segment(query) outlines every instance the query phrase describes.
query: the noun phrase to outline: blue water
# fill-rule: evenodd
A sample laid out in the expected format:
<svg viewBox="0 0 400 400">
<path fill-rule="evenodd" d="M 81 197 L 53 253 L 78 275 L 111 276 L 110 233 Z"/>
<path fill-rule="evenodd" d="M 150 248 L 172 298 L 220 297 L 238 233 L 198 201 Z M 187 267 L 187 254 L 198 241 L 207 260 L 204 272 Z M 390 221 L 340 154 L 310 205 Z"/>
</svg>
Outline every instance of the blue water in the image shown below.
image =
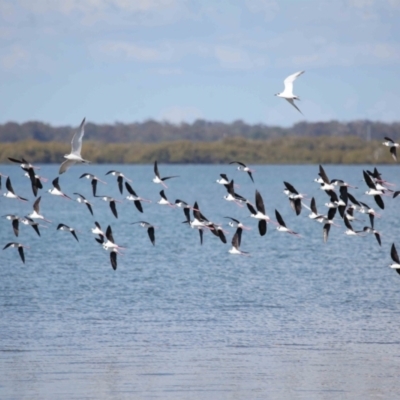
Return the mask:
<svg viewBox="0 0 400 400">
<path fill-rule="evenodd" d="M 184 219 L 182 210 L 158 205 L 160 186 L 153 184 L 153 166 L 90 165 L 85 167 L 74 167 L 59 178 L 64 192 L 75 199 L 73 192 L 79 192 L 92 201 L 95 215 L 91 216 L 84 205 L 46 193 L 57 174 L 58 166 L 42 166 L 39 174 L 49 178 L 42 192 L 41 212 L 51 221 L 38 237 L 31 227 L 21 226 L 19 238 L 15 238 L 9 221 L 0 219 L 0 246 L 16 240 L 31 247 L 25 250 L 26 264 L 22 263 L 15 248 L 0 251 L 0 397 L 4 399 L 386 399 L 400 397 L 398 373 L 400 365 L 400 276 L 390 268 L 390 245 L 395 241 L 400 251 L 399 199 L 385 198 L 386 207 L 375 226 L 382 234 L 382 248 L 373 237 L 347 237 L 342 222 L 337 218 L 340 227 L 332 227 L 328 242 L 323 244 L 322 225 L 309 219 L 307 209 L 296 217 L 282 191 L 284 180 L 293 184 L 299 191 L 315 197 L 319 211 L 326 212 L 327 197 L 312 180 L 317 177 L 318 166 L 255 166 L 255 183 L 232 166 L 191 166 L 159 165 L 161 175 L 181 175 L 167 182 L 166 194 L 173 203 L 177 197 L 192 204 L 197 201 L 202 212 L 208 219 L 225 224 L 229 244 L 224 244 L 209 232 L 204 234 L 204 245 L 200 245 L 198 232 L 181 223 Z M 253 201 L 256 187 L 262 194 L 268 214 L 272 217 L 277 207 L 289 227 L 301 234 L 301 238 L 278 232 L 269 224 L 267 236 L 259 237 L 256 221 L 248 217 L 248 210 L 224 200 L 225 188 L 214 181 L 224 172 L 239 185 L 237 192 Z M 113 217 L 107 203 L 92 197 L 90 181 L 78 177 L 85 172 L 92 172 L 108 184 L 98 184 L 98 192 L 122 200 L 114 177 L 104 175 L 111 169 L 118 169 L 134 180 L 132 186 L 140 196 L 154 200 L 151 204 L 143 203 L 144 213 L 140 214 L 130 201 L 117 204 L 119 219 Z M 18 166 L 2 165 L 0 173 L 10 175 L 15 192 L 31 201 L 24 203 L 0 196 L 0 213 L 24 215 L 30 212 L 33 199 L 29 181 Z M 98 220 L 104 230 L 111 223 L 116 243 L 128 248 L 118 259 L 117 271 L 111 268 L 108 254 L 95 241 L 91 229 Z M 353 194 L 376 209 L 373 199 L 363 194 L 367 188 L 362 179 L 362 166 L 328 166 L 324 167 L 330 178 L 341 178 L 359 187 Z M 251 254 L 250 258 L 228 254 L 233 231 L 223 216 L 236 217 L 253 229 L 243 233 L 241 248 Z M 129 223 L 144 220 L 156 225 L 156 245 L 152 247 L 144 228 Z M 397 167 L 379 167 L 386 180 L 400 184 Z M 58 223 L 70 225 L 78 231 L 79 243 L 67 232 L 55 231 Z M 360 216 L 365 221 L 353 224 L 356 230 L 368 224 L 367 218 Z"/>
</svg>

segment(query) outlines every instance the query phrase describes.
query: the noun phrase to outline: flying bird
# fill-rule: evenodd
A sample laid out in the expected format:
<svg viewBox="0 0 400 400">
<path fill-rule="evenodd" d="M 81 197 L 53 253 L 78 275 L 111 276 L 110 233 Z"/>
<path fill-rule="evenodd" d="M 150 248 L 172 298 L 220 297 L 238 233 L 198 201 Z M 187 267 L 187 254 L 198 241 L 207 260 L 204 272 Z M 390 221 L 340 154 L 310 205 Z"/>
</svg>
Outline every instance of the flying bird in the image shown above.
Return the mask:
<svg viewBox="0 0 400 400">
<path fill-rule="evenodd" d="M 320 164 L 319 167 L 319 178 L 313 180 L 316 181 L 314 182 L 320 183 L 320 189 L 326 191 L 334 191 L 335 189 L 335 185 L 332 184 L 327 175 L 324 169 Z"/>
<path fill-rule="evenodd" d="M 303 115 L 299 108 L 298 108 L 294 102 L 294 100 L 299 100 L 301 99 L 297 96 L 293 94 L 293 84 L 294 82 L 297 78 L 298 77 L 306 71 L 299 71 L 287 77 L 284 81 L 284 91 L 280 93 L 274 95 L 285 99 Z"/>
<path fill-rule="evenodd" d="M 28 169 L 28 171 L 24 174 L 27 175 L 30 179 L 31 183 L 32 191 L 35 197 L 37 196 L 38 189 L 43 189 L 43 186 L 40 179 L 37 175 L 36 176 L 32 167 Z"/>
<path fill-rule="evenodd" d="M 161 176 L 158 169 L 157 161 L 155 161 L 154 164 L 154 169 L 155 177 L 153 178 L 153 182 L 162 184 L 166 189 L 167 187 L 164 182 L 166 180 L 177 177 L 179 176 L 170 176 L 161 178 Z"/>
<path fill-rule="evenodd" d="M 192 229 L 198 229 L 200 238 L 200 243 L 202 246 L 203 242 L 203 230 L 204 228 L 213 229 L 212 224 L 201 212 L 198 205 L 197 200 L 194 204 L 192 211 L 193 213 L 193 221 L 188 220 L 190 221 L 185 220 L 183 223 L 188 223 Z"/>
<path fill-rule="evenodd" d="M 284 193 L 288 196 L 290 204 L 293 210 L 295 211 L 296 215 L 300 215 L 302 208 L 302 200 L 306 196 L 302 194 L 297 191 L 294 187 L 294 186 L 289 183 L 284 181 L 285 182 L 283 182 L 286 188 L 284 189 Z"/>
<path fill-rule="evenodd" d="M 80 196 L 75 200 L 79 203 L 85 204 L 87 207 L 92 216 L 93 216 L 92 204 L 82 195 L 78 193 L 74 192 L 75 195 Z"/>
<path fill-rule="evenodd" d="M 135 205 L 139 212 L 143 213 L 143 209 L 141 203 L 142 202 L 151 202 L 151 200 L 145 199 L 137 195 L 136 193 L 128 182 L 125 182 L 125 186 L 130 195 L 129 195 L 125 198 L 130 201 L 133 201 Z"/>
<path fill-rule="evenodd" d="M 32 226 L 32 227 L 38 235 L 38 236 L 42 236 L 40 234 L 39 227 L 39 223 L 34 221 L 34 220 L 26 216 L 27 217 L 20 218 L 20 222 L 25 225 L 29 225 Z"/>
<path fill-rule="evenodd" d="M 395 269 L 398 274 L 400 274 L 400 260 L 394 243 L 393 242 L 391 249 L 391 257 L 394 262 L 394 263 L 390 265 L 390 269 L 391 268 Z"/>
<path fill-rule="evenodd" d="M 71 200 L 71 198 L 63 193 L 61 190 L 59 183 L 59 176 L 52 181 L 53 187 L 53 188 L 48 190 L 49 193 L 56 196 L 60 196 L 68 199 Z"/>
<path fill-rule="evenodd" d="M 79 243 L 79 240 L 76 234 L 75 229 L 72 228 L 62 223 L 61 223 L 57 226 L 57 230 L 66 231 L 70 232 Z"/>
<path fill-rule="evenodd" d="M 373 233 L 379 245 L 381 246 L 381 243 L 380 232 L 379 232 L 376 230 L 374 228 L 365 226 L 363 229 L 363 231 L 367 233 Z"/>
<path fill-rule="evenodd" d="M 286 232 L 293 235 L 300 236 L 298 233 L 291 230 L 287 228 L 285 223 L 280 213 L 275 208 L 275 214 L 278 225 L 276 229 L 281 232 Z"/>
<path fill-rule="evenodd" d="M 13 248 L 11 247 L 17 248 L 21 259 L 23 263 L 25 263 L 25 259 L 24 252 L 23 248 L 30 248 L 27 246 L 25 246 L 20 243 L 13 242 L 9 242 L 11 243 L 6 244 L 3 249 L 4 250 L 10 247 Z"/>
<path fill-rule="evenodd" d="M 98 243 L 102 245 L 103 249 L 110 252 L 110 260 L 113 270 L 117 270 L 117 254 L 122 254 L 118 251 L 125 248 L 116 244 L 113 235 L 111 226 L 109 225 L 107 228 L 105 236 L 107 240 L 104 239 L 104 236 L 100 236 L 100 238 L 95 238 L 95 239 Z"/>
<path fill-rule="evenodd" d="M 43 217 L 40 213 L 40 206 L 41 196 L 35 200 L 35 201 L 33 205 L 33 212 L 28 215 L 29 218 L 34 219 L 40 219 L 50 223 L 51 221 Z"/>
<path fill-rule="evenodd" d="M 345 232 L 346 235 L 353 236 L 363 236 L 363 234 L 365 231 L 366 230 L 359 231 L 355 231 L 348 219 L 346 215 L 343 216 L 344 223 L 347 229 Z"/>
<path fill-rule="evenodd" d="M 20 164 L 20 166 L 23 170 L 27 172 L 29 168 L 36 169 L 41 169 L 38 167 L 34 166 L 28 162 L 23 158 L 20 160 L 9 157 L 8 158 L 9 160 L 15 163 L 16 163 Z"/>
<path fill-rule="evenodd" d="M 118 171 L 114 170 L 111 170 L 106 173 L 106 175 L 108 175 L 110 174 L 117 177 L 117 180 L 120 193 L 123 194 L 123 181 L 124 179 L 129 182 L 132 183 L 132 180 L 128 179 L 124 174 Z"/>
<path fill-rule="evenodd" d="M 232 239 L 232 247 L 229 251 L 230 254 L 241 255 L 249 255 L 249 253 L 240 250 L 240 245 L 242 232 L 242 228 L 238 227 Z"/>
<path fill-rule="evenodd" d="M 394 142 L 391 138 L 387 137 L 384 137 L 386 141 L 387 142 L 383 142 L 382 144 L 388 147 L 390 147 L 390 152 L 394 161 L 397 161 L 397 155 L 396 148 L 400 146 L 399 143 Z"/>
<path fill-rule="evenodd" d="M 25 198 L 21 197 L 18 195 L 16 195 L 12 186 L 11 181 L 9 177 L 7 177 L 6 184 L 7 192 L 4 193 L 3 196 L 8 198 L 17 199 L 21 201 L 29 201 Z"/>
<path fill-rule="evenodd" d="M 190 223 L 190 209 L 194 208 L 192 207 L 187 203 L 182 200 L 178 199 L 175 200 L 175 205 L 178 207 L 182 208 L 186 219 L 187 224 L 188 223 Z"/>
<path fill-rule="evenodd" d="M 13 231 L 16 237 L 19 233 L 19 225 L 20 217 L 16 215 L 12 214 L 9 214 L 1 216 L 12 222 Z"/>
<path fill-rule="evenodd" d="M 242 196 L 234 192 L 234 181 L 232 180 L 226 185 L 224 185 L 227 190 L 228 194 L 224 196 L 224 199 L 228 201 L 232 201 L 236 203 L 238 206 L 243 207 L 241 203 L 248 203 L 247 199 L 246 199 Z"/>
<path fill-rule="evenodd" d="M 147 232 L 150 240 L 153 245 L 155 245 L 155 227 L 151 224 L 145 221 L 137 221 L 130 224 L 140 224 L 141 227 L 146 228 L 147 228 Z"/>
<path fill-rule="evenodd" d="M 91 228 L 92 233 L 96 235 L 103 236 L 104 238 L 105 234 L 102 230 L 100 225 L 96 220 L 95 222 L 95 228 Z"/>
<path fill-rule="evenodd" d="M 95 196 L 100 198 L 104 201 L 109 202 L 109 205 L 112 212 L 116 219 L 117 217 L 118 219 L 118 213 L 116 207 L 116 202 L 121 203 L 121 201 L 117 200 L 112 197 L 108 196 Z"/>
<path fill-rule="evenodd" d="M 263 236 L 266 234 L 267 230 L 267 222 L 271 221 L 269 216 L 265 214 L 265 208 L 264 204 L 263 199 L 260 193 L 256 189 L 255 196 L 255 200 L 257 211 L 256 210 L 250 203 L 247 203 L 247 206 L 251 214 L 250 216 L 254 218 L 259 220 L 258 225 L 260 235 Z"/>
<path fill-rule="evenodd" d="M 94 175 L 89 173 L 85 173 L 80 176 L 80 179 L 85 178 L 91 180 L 92 190 L 93 192 L 93 196 L 96 197 L 97 182 L 99 181 L 100 182 L 104 184 L 108 184 L 104 181 L 103 181 Z"/>
<path fill-rule="evenodd" d="M 381 197 L 381 195 L 385 193 L 384 190 L 378 189 L 375 183 L 369 174 L 365 171 L 363 171 L 364 179 L 366 183 L 370 189 L 369 190 L 365 192 L 365 194 L 373 196 L 377 205 L 382 209 L 384 209 L 384 203 Z"/>
<path fill-rule="evenodd" d="M 243 230 L 251 230 L 251 228 L 246 226 L 238 220 L 234 218 L 226 216 L 225 218 L 232 220 L 230 221 L 229 221 L 228 225 L 234 228 L 238 228 L 239 227 Z"/>
<path fill-rule="evenodd" d="M 161 189 L 160 194 L 161 198 L 158 202 L 158 204 L 163 205 L 167 205 L 173 208 L 175 208 L 175 205 L 168 201 L 168 200 L 163 189 L 162 191 Z"/>
<path fill-rule="evenodd" d="M 226 185 L 229 184 L 229 180 L 226 174 L 220 174 L 221 178 L 216 180 L 217 183 L 222 185 Z"/>
<path fill-rule="evenodd" d="M 252 173 L 256 171 L 251 169 L 243 163 L 238 161 L 233 161 L 228 164 L 238 164 L 238 165 L 237 169 L 241 171 L 247 172 L 253 182 L 254 182 L 254 180 L 252 174 Z"/>
<path fill-rule="evenodd" d="M 91 163 L 81 157 L 82 142 L 84 134 L 85 117 L 82 121 L 80 126 L 77 132 L 73 136 L 71 143 L 71 153 L 64 156 L 67 160 L 62 163 L 59 170 L 60 175 L 67 171 L 71 166 L 77 163 Z"/>
</svg>

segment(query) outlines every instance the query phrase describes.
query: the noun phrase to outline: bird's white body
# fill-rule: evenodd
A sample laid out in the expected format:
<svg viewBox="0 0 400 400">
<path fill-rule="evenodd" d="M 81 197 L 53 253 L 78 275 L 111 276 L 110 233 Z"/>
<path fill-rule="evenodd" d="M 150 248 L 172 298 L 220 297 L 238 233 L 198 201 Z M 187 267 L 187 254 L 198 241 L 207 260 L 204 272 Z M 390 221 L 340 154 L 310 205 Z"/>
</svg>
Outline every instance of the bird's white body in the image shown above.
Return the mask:
<svg viewBox="0 0 400 400">
<path fill-rule="evenodd" d="M 278 97 L 283 98 L 286 100 L 301 113 L 300 109 L 295 105 L 294 100 L 300 100 L 299 97 L 293 94 L 293 84 L 296 79 L 302 74 L 306 71 L 299 71 L 287 77 L 284 81 L 284 91 L 275 95 Z"/>
<path fill-rule="evenodd" d="M 58 196 L 63 196 L 65 197 L 64 193 L 59 190 L 56 188 L 51 188 L 53 189 L 49 189 L 48 192 L 53 195 Z"/>
<path fill-rule="evenodd" d="M 78 131 L 74 135 L 71 142 L 71 153 L 63 156 L 67 159 L 61 165 L 59 170 L 59 174 L 63 173 L 69 168 L 73 165 L 77 163 L 90 163 L 89 161 L 85 160 L 81 157 L 82 142 L 84 134 L 85 117 L 82 122 Z"/>
</svg>

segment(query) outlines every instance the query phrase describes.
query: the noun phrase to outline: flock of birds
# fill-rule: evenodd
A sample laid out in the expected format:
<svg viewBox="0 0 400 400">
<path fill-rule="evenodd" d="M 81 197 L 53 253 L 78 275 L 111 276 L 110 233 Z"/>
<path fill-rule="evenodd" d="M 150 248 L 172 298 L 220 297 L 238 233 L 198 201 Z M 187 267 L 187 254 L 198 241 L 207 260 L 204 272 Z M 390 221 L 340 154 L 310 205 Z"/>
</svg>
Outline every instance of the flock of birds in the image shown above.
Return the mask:
<svg viewBox="0 0 400 400">
<path fill-rule="evenodd" d="M 309 205 L 305 204 L 306 196 L 296 190 L 292 184 L 284 181 L 284 192 L 287 196 L 291 207 L 297 216 L 302 212 L 303 207 L 310 211 L 308 218 L 322 224 L 322 241 L 327 242 L 331 225 L 337 225 L 333 220 L 338 213 L 346 228 L 345 235 L 358 236 L 374 235 L 379 246 L 381 245 L 381 234 L 374 226 L 375 217 L 380 217 L 374 209 L 355 197 L 349 190 L 357 188 L 340 179 L 330 179 L 321 164 L 315 181 L 330 199 L 325 205 L 328 209 L 327 215 L 317 212 L 315 197 L 311 198 Z M 259 191 L 255 191 L 255 204 L 236 192 L 236 186 L 233 180 L 229 180 L 226 174 L 220 174 L 220 178 L 216 182 L 226 188 L 227 193 L 224 197 L 226 201 L 233 202 L 240 207 L 246 206 L 252 218 L 257 219 L 259 235 L 264 236 L 267 232 L 267 225 L 273 223 L 278 231 L 299 237 L 300 234 L 288 228 L 279 211 L 275 209 L 275 220 L 267 215 L 263 199 Z M 153 182 L 162 186 L 158 203 L 172 208 L 179 207 L 183 209 L 185 219 L 184 223 L 197 230 L 202 244 L 204 232 L 209 231 L 223 242 L 228 243 L 222 225 L 205 218 L 196 201 L 193 206 L 178 198 L 172 204 L 165 195 L 166 181 L 179 176 L 162 176 L 155 160 Z M 23 159 L 8 158 L 11 162 L 18 163 L 30 180 L 32 191 L 36 199 L 33 204 L 33 211 L 24 217 L 12 214 L 2 216 L 10 221 L 15 236 L 19 236 L 19 224 L 30 225 L 40 237 L 39 222 L 51 223 L 40 212 L 41 196 L 37 197 L 39 190 L 43 189 L 42 181 L 48 180 L 36 174 L 37 167 Z M 391 189 L 392 184 L 384 180 L 380 172 L 375 167 L 373 171 L 363 170 L 363 179 L 368 188 L 365 194 L 373 197 L 377 206 L 381 209 L 386 208 L 382 196 L 397 197 L 400 193 Z M 91 232 L 96 235 L 95 240 L 109 253 L 112 269 L 117 270 L 117 255 L 123 251 L 124 247 L 118 245 L 114 239 L 112 229 L 110 225 L 103 231 L 97 220 Z M 75 164 L 89 164 L 90 162 L 82 158 L 81 154 L 85 123 L 85 118 L 72 138 L 70 154 L 65 155 L 65 160 L 59 168 L 59 176 Z M 139 212 L 143 213 L 142 202 L 152 202 L 137 195 L 131 185 L 132 181 L 119 171 L 112 170 L 105 173 L 117 178 L 119 192 L 123 194 L 124 187 L 129 194 L 126 199 L 133 202 Z M 232 246 L 228 252 L 237 255 L 249 256 L 249 253 L 240 249 L 243 231 L 250 229 L 237 219 L 227 216 L 228 225 L 236 229 L 231 241 Z M 110 196 L 97 196 L 97 183 L 107 183 L 91 173 L 84 173 L 79 178 L 90 180 L 93 196 L 108 202 L 111 212 L 118 219 L 117 203 L 121 202 Z M 285 90 L 275 95 L 285 99 L 301 113 L 293 101 L 300 99 L 293 94 L 293 81 L 305 71 L 300 71 L 286 78 L 284 82 Z M 4 196 L 11 199 L 27 202 L 26 198 L 19 196 L 13 189 L 10 177 L 0 173 L 0 192 L 2 188 L 2 178 L 6 178 Z M 357 220 L 356 212 L 368 215 L 370 224 L 361 230 L 353 229 L 352 222 Z M 142 220 L 133 223 L 145 228 L 151 243 L 155 246 L 155 226 L 148 222 Z M 58 176 L 52 182 L 53 187 L 47 191 L 52 195 L 72 199 L 62 191 Z M 25 263 L 24 244 L 17 242 L 8 242 L 3 249 L 16 248 L 23 263 Z M 390 266 L 400 274 L 400 261 L 394 242 L 391 248 L 391 257 L 393 262 Z M 383 145 L 388 146 L 393 159 L 397 161 L 396 149 L 400 145 L 386 136 Z M 253 170 L 240 161 L 232 161 L 240 171 L 246 172 L 254 183 Z M 75 228 L 59 222 L 57 230 L 70 232 L 75 239 L 79 241 Z M 93 210 L 91 202 L 78 192 L 76 201 L 85 205 L 93 217 Z"/>
</svg>

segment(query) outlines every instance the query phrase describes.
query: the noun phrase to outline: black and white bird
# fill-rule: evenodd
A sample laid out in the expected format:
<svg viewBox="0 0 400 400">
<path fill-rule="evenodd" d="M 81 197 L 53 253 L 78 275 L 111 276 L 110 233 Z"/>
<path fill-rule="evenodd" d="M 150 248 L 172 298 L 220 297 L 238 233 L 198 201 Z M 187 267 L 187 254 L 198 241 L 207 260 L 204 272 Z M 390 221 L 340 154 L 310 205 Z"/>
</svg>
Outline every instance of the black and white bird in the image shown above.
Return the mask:
<svg viewBox="0 0 400 400">
<path fill-rule="evenodd" d="M 179 176 L 175 176 L 161 177 L 160 173 L 159 173 L 157 161 L 155 161 L 154 164 L 154 169 L 155 177 L 153 178 L 153 182 L 162 184 L 165 188 L 167 188 L 166 184 L 163 182 L 166 180 L 177 177 Z"/>
<path fill-rule="evenodd" d="M 285 186 L 284 193 L 288 196 L 290 204 L 293 210 L 295 211 L 296 215 L 300 215 L 302 208 L 302 201 L 305 197 L 305 195 L 298 192 L 294 187 L 294 186 L 289 183 L 284 181 L 285 182 L 283 182 Z"/>
<path fill-rule="evenodd" d="M 84 204 L 87 206 L 87 207 L 92 216 L 93 216 L 93 212 L 92 205 L 84 196 L 76 192 L 74 192 L 74 195 L 80 196 L 75 200 L 79 203 Z"/>
<path fill-rule="evenodd" d="M 369 216 L 370 222 L 371 227 L 374 228 L 374 221 L 375 217 L 378 218 L 380 218 L 380 214 L 375 212 L 375 210 L 367 205 L 366 203 L 362 202 L 360 202 L 360 205 L 359 212 L 363 214 L 367 214 Z"/>
<path fill-rule="evenodd" d="M 96 235 L 99 235 L 100 237 L 105 236 L 105 234 L 101 228 L 100 224 L 96 221 L 94 222 L 95 226 L 94 228 L 91 228 L 92 233 Z"/>
<path fill-rule="evenodd" d="M 20 218 L 18 215 L 10 214 L 9 214 L 1 216 L 3 217 L 10 221 L 11 221 L 13 229 L 14 234 L 18 237 L 19 233 L 19 224 Z"/>
<path fill-rule="evenodd" d="M 98 243 L 102 245 L 103 249 L 109 252 L 110 252 L 110 262 L 113 269 L 114 270 L 118 269 L 117 268 L 117 254 L 121 255 L 120 250 L 125 248 L 116 244 L 113 235 L 111 226 L 109 225 L 106 230 L 105 238 L 104 236 L 100 236 L 99 238 L 95 238 L 95 239 Z M 104 239 L 106 238 L 107 240 Z"/>
<path fill-rule="evenodd" d="M 42 236 L 40 234 L 39 227 L 39 223 L 34 221 L 34 220 L 26 216 L 22 218 L 20 218 L 20 222 L 25 225 L 29 226 L 33 226 L 32 227 L 38 235 L 38 236 Z"/>
<path fill-rule="evenodd" d="M 32 219 L 38 219 L 43 220 L 49 223 L 51 223 L 51 221 L 47 219 L 42 215 L 40 213 L 40 206 L 41 196 L 35 200 L 35 201 L 33 205 L 33 209 L 32 213 L 28 214 L 28 217 Z"/>
<path fill-rule="evenodd" d="M 93 196 L 96 197 L 97 183 L 98 182 L 100 182 L 104 184 L 108 184 L 106 182 L 100 179 L 96 176 L 92 174 L 88 173 L 85 173 L 80 176 L 80 179 L 85 178 L 89 180 L 91 180 L 91 184 L 93 193 Z"/>
<path fill-rule="evenodd" d="M 226 185 L 230 182 L 226 174 L 220 174 L 221 178 L 216 180 L 217 183 L 222 185 Z"/>
<path fill-rule="evenodd" d="M 343 218 L 348 202 L 348 198 L 347 187 L 345 186 L 341 186 L 340 189 L 340 194 L 339 198 L 335 192 L 331 190 L 325 192 L 330 196 L 330 202 L 324 204 L 329 208 L 336 208 L 338 209 L 341 216 Z"/>
<path fill-rule="evenodd" d="M 110 196 L 95 196 L 99 198 L 100 198 L 104 201 L 109 203 L 110 208 L 115 218 L 118 218 L 118 214 L 116 206 L 116 202 L 121 203 L 121 201 L 117 200 Z"/>
<path fill-rule="evenodd" d="M 286 100 L 295 108 L 302 114 L 302 113 L 299 108 L 298 108 L 294 102 L 294 100 L 299 100 L 301 99 L 297 96 L 293 94 L 293 84 L 296 79 L 306 71 L 299 71 L 285 78 L 284 83 L 284 91 L 280 93 L 275 94 L 275 96 L 282 98 Z"/>
<path fill-rule="evenodd" d="M 222 226 L 218 224 L 213 223 L 208 226 L 210 229 L 211 233 L 220 238 L 221 242 L 223 242 L 225 245 L 227 242 L 225 235 L 226 232 L 223 230 Z"/>
<path fill-rule="evenodd" d="M 175 204 L 172 203 L 168 200 L 166 195 L 165 194 L 164 190 L 161 190 L 159 194 L 160 194 L 161 198 L 158 202 L 158 204 L 163 205 L 167 205 L 172 208 L 175 208 Z"/>
<path fill-rule="evenodd" d="M 215 229 L 211 226 L 212 224 L 201 212 L 198 205 L 197 200 L 194 204 L 192 211 L 193 213 L 193 220 L 185 221 L 182 223 L 188 223 L 192 229 L 198 229 L 200 238 L 200 243 L 202 246 L 203 242 L 203 230 L 204 228 L 211 229 Z"/>
<path fill-rule="evenodd" d="M 59 172 L 60 176 L 62 174 L 73 165 L 77 163 L 91 163 L 81 157 L 82 142 L 84 134 L 85 117 L 82 121 L 80 126 L 77 132 L 73 136 L 71 143 L 71 150 L 70 154 L 63 155 L 67 159 L 63 162 L 60 167 Z"/>
<path fill-rule="evenodd" d="M 384 138 L 386 141 L 382 143 L 384 145 L 390 148 L 389 150 L 390 150 L 391 155 L 395 162 L 396 160 L 397 162 L 397 153 L 396 149 L 400 146 L 399 143 L 393 142 L 395 141 L 388 137 L 384 137 Z"/>
<path fill-rule="evenodd" d="M 11 181 L 9 177 L 7 177 L 6 184 L 7 193 L 6 191 L 2 196 L 13 199 L 17 199 L 21 201 L 28 201 L 27 199 L 20 196 L 15 193 L 11 183 Z"/>
<path fill-rule="evenodd" d="M 394 262 L 389 267 L 395 269 L 398 274 L 400 274 L 400 260 L 394 243 L 393 242 L 391 249 L 391 257 Z"/>
<path fill-rule="evenodd" d="M 141 203 L 142 202 L 151 202 L 151 200 L 145 199 L 137 195 L 136 193 L 128 182 L 125 182 L 125 185 L 126 189 L 129 193 L 129 194 L 126 198 L 127 200 L 132 201 L 133 201 L 135 205 L 139 212 L 143 213 L 143 209 Z"/>
<path fill-rule="evenodd" d="M 331 225 L 336 225 L 333 221 L 333 219 L 336 214 L 337 209 L 335 208 L 330 208 L 328 211 L 327 216 L 324 216 L 316 219 L 317 221 L 322 223 L 324 224 L 323 229 L 323 239 L 325 243 L 327 242 Z"/>
<path fill-rule="evenodd" d="M 37 167 L 33 165 L 27 161 L 23 158 L 20 160 L 14 158 L 8 157 L 9 160 L 15 163 L 21 164 L 20 165 L 21 169 L 22 169 L 27 172 L 29 168 L 36 169 L 40 169 L 40 167 Z"/>
<path fill-rule="evenodd" d="M 255 200 L 256 210 L 253 205 L 248 202 L 247 201 L 247 206 L 251 214 L 251 217 L 259 220 L 258 225 L 259 232 L 261 236 L 265 235 L 267 231 L 267 222 L 271 221 L 270 217 L 266 214 L 263 199 L 260 193 L 256 189 L 255 194 Z"/>
<path fill-rule="evenodd" d="M 179 199 L 176 199 L 175 201 L 175 205 L 178 207 L 182 208 L 186 219 L 187 224 L 188 223 L 190 223 L 190 211 L 192 208 L 194 208 L 184 201 Z"/>
<path fill-rule="evenodd" d="M 59 176 L 52 181 L 53 187 L 53 188 L 48 190 L 49 193 L 56 196 L 60 196 L 68 199 L 71 200 L 71 198 L 62 192 L 61 188 L 59 184 Z"/>
<path fill-rule="evenodd" d="M 226 185 L 224 185 L 227 190 L 228 194 L 224 196 L 224 199 L 228 201 L 232 201 L 236 203 L 238 206 L 243 207 L 242 203 L 245 203 L 249 202 L 242 196 L 238 194 L 234 191 L 234 181 L 232 180 Z"/>
<path fill-rule="evenodd" d="M 79 240 L 76 234 L 76 230 L 62 223 L 61 223 L 57 226 L 57 230 L 70 232 L 79 243 Z"/>
<path fill-rule="evenodd" d="M 363 231 L 367 233 L 373 233 L 379 245 L 381 246 L 381 237 L 380 232 L 371 227 L 365 226 L 363 229 Z"/>
<path fill-rule="evenodd" d="M 21 259 L 23 263 L 25 263 L 24 248 L 30 248 L 27 246 L 25 246 L 20 243 L 15 242 L 11 242 L 7 244 L 6 244 L 3 249 L 4 250 L 8 248 L 17 248 Z"/>
<path fill-rule="evenodd" d="M 106 173 L 106 175 L 108 175 L 110 174 L 117 177 L 117 180 L 120 193 L 123 194 L 123 181 L 124 179 L 129 182 L 132 183 L 132 180 L 128 179 L 124 174 L 118 171 L 114 170 L 111 170 Z"/>
<path fill-rule="evenodd" d="M 147 232 L 150 240 L 154 247 L 155 243 L 155 226 L 145 221 L 137 221 L 130 224 L 140 224 L 140 226 L 147 229 Z"/>
<path fill-rule="evenodd" d="M 316 182 L 320 184 L 320 189 L 326 191 L 334 191 L 335 189 L 335 185 L 332 184 L 327 175 L 324 169 L 320 164 L 319 167 L 319 178 L 313 180 Z"/>
<path fill-rule="evenodd" d="M 243 223 L 236 219 L 228 216 L 227 216 L 223 218 L 226 218 L 232 220 L 230 221 L 229 221 L 228 225 L 236 229 L 237 228 L 241 228 L 243 230 L 251 230 L 251 228 L 244 225 Z"/>
<path fill-rule="evenodd" d="M 33 168 L 32 167 L 27 170 L 27 172 L 23 175 L 27 175 L 29 178 L 31 182 L 32 191 L 35 197 L 37 196 L 38 190 L 39 189 L 43 189 L 43 186 L 41 182 L 40 177 L 36 175 Z"/>
<path fill-rule="evenodd" d="M 346 235 L 353 236 L 364 236 L 364 230 L 358 231 L 354 230 L 350 222 L 346 216 L 345 214 L 343 218 L 344 222 L 344 223 L 347 229 L 345 232 Z"/>
<path fill-rule="evenodd" d="M 310 218 L 310 219 L 319 221 L 320 219 L 324 217 L 323 214 L 318 213 L 316 205 L 316 202 L 314 197 L 312 197 L 310 202 L 310 206 L 309 208 L 306 204 L 302 203 L 304 207 L 305 207 L 312 212 L 307 216 Z"/>
<path fill-rule="evenodd" d="M 276 229 L 280 232 L 284 232 L 297 236 L 301 236 L 296 232 L 295 232 L 287 227 L 280 213 L 275 208 L 275 214 L 278 225 Z"/>
<path fill-rule="evenodd" d="M 381 197 L 385 192 L 384 190 L 378 189 L 375 183 L 372 179 L 370 175 L 365 171 L 363 171 L 364 179 L 366 183 L 370 189 L 369 190 L 365 192 L 365 194 L 373 196 L 377 205 L 382 209 L 384 209 L 385 208 L 384 203 Z"/>
<path fill-rule="evenodd" d="M 242 228 L 238 227 L 233 237 L 232 238 L 232 242 L 231 240 L 232 247 L 229 251 L 230 254 L 239 255 L 249 255 L 249 253 L 244 251 L 240 250 L 241 238 L 242 232 Z"/>
<path fill-rule="evenodd" d="M 254 180 L 252 174 L 255 170 L 249 168 L 248 166 L 241 162 L 237 161 L 233 161 L 228 164 L 236 164 L 238 165 L 237 169 L 240 171 L 242 171 L 247 172 L 252 181 L 254 182 Z"/>
<path fill-rule="evenodd" d="M 331 182 L 334 186 L 340 187 L 344 187 L 356 189 L 358 188 L 355 186 L 353 186 L 344 181 L 340 179 L 332 179 Z"/>
</svg>

